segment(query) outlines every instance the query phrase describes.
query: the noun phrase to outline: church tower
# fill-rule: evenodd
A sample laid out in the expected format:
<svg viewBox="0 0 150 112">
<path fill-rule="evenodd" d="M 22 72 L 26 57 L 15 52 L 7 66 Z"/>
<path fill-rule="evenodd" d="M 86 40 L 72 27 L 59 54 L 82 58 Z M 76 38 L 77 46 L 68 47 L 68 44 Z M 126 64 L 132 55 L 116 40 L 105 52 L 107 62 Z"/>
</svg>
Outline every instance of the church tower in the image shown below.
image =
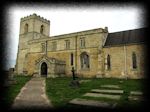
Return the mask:
<svg viewBox="0 0 150 112">
<path fill-rule="evenodd" d="M 20 29 L 19 38 L 18 51 L 16 63 L 16 70 L 17 74 L 24 74 L 22 73 L 26 72 L 26 67 L 25 67 L 27 55 L 28 55 L 30 46 L 29 43 L 29 41 L 37 39 L 40 39 L 49 37 L 50 27 L 50 21 L 45 19 L 42 17 L 38 16 L 35 14 L 29 16 L 22 18 L 21 17 L 20 24 Z"/>
</svg>

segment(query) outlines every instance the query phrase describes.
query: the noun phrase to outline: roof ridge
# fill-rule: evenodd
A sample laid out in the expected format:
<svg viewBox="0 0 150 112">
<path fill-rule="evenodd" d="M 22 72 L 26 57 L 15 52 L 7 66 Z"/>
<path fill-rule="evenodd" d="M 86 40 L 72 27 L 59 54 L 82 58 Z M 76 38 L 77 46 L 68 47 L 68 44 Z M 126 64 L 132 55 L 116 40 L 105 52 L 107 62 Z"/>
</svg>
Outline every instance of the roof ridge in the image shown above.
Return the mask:
<svg viewBox="0 0 150 112">
<path fill-rule="evenodd" d="M 141 27 L 143 28 L 132 29 L 120 31 L 111 32 L 108 34 L 118 33 L 130 31 L 138 30 L 147 29 L 147 27 Z"/>
</svg>

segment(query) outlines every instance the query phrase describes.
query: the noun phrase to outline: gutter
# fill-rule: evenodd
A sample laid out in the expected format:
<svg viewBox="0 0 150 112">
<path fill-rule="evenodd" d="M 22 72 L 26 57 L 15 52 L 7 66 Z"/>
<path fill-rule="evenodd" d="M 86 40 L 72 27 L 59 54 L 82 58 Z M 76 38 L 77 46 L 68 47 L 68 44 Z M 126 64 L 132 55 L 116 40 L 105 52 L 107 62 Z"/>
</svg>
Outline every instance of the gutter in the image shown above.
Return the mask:
<svg viewBox="0 0 150 112">
<path fill-rule="evenodd" d="M 124 73 L 127 79 L 127 52 L 126 45 L 124 45 Z"/>
<path fill-rule="evenodd" d="M 76 60 L 75 65 L 76 73 L 77 71 L 77 36 L 75 37 L 76 39 L 76 41 L 75 39 L 76 45 L 75 43 L 76 47 L 75 50 L 76 48 L 75 55 L 75 62 Z"/>
<path fill-rule="evenodd" d="M 46 47 L 45 45 L 46 49 L 46 57 L 47 55 L 47 40 L 46 43 Z"/>
</svg>

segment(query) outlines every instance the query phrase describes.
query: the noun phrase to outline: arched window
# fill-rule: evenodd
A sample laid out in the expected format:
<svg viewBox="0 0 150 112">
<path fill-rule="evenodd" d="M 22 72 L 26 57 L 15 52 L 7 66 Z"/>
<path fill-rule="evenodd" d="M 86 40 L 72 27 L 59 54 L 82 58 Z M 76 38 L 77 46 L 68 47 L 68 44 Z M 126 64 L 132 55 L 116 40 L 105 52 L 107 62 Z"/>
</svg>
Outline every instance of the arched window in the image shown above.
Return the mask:
<svg viewBox="0 0 150 112">
<path fill-rule="evenodd" d="M 132 68 L 135 69 L 137 68 L 137 58 L 135 52 L 133 52 L 132 55 Z"/>
<path fill-rule="evenodd" d="M 24 27 L 24 33 L 27 33 L 28 31 L 28 24 L 26 23 Z"/>
<path fill-rule="evenodd" d="M 43 34 L 44 30 L 44 26 L 42 25 L 41 24 L 40 33 Z"/>
<path fill-rule="evenodd" d="M 110 55 L 107 55 L 107 70 L 110 70 L 111 68 L 111 64 Z"/>
<path fill-rule="evenodd" d="M 89 64 L 90 66 L 89 61 L 89 55 L 85 52 L 84 52 L 80 55 L 81 65 L 81 69 L 91 68 L 90 67 Z"/>
</svg>

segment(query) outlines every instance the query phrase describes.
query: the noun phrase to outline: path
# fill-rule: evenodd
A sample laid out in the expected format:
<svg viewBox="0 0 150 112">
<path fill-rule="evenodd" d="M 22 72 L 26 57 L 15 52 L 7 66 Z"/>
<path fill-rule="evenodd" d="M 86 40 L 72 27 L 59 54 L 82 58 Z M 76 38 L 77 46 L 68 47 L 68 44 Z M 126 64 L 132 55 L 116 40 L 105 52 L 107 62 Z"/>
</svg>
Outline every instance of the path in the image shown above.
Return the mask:
<svg viewBox="0 0 150 112">
<path fill-rule="evenodd" d="M 24 109 L 34 109 L 41 108 L 39 109 L 43 108 L 42 109 L 52 108 L 52 104 L 51 103 L 47 97 L 45 91 L 45 78 L 39 77 L 36 77 L 32 78 L 29 82 L 28 81 L 25 85 L 21 90 L 20 92 L 14 101 L 13 106 L 12 104 L 12 109 L 19 109 L 17 108 L 21 109 L 19 108 Z"/>
</svg>

